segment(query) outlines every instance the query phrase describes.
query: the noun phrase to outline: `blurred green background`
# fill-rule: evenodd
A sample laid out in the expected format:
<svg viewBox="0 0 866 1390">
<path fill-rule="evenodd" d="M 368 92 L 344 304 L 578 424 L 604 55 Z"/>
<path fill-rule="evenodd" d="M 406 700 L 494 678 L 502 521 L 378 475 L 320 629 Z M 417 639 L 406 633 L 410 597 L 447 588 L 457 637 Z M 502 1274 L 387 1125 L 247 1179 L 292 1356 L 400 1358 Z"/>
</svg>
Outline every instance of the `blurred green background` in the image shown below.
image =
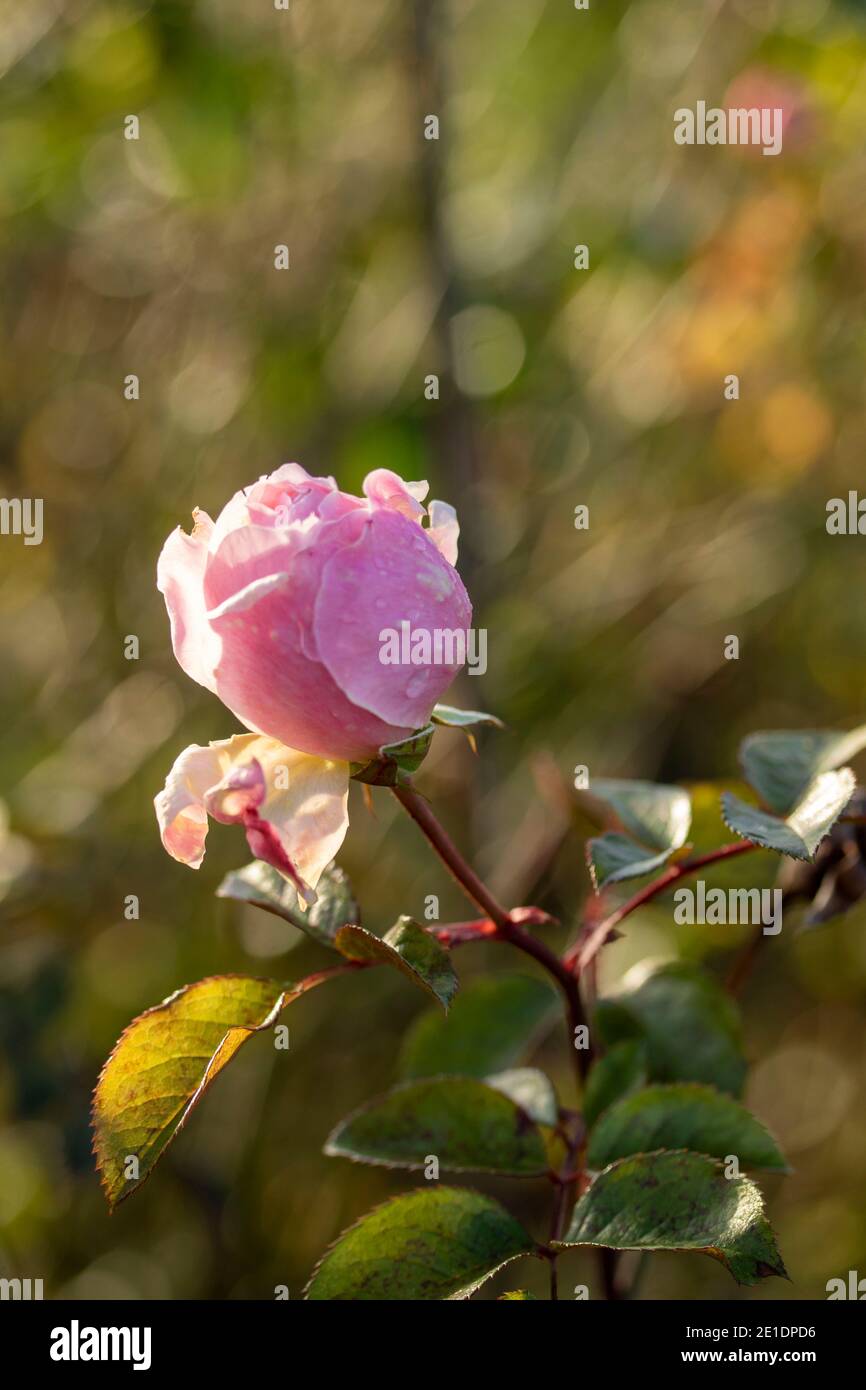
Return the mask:
<svg viewBox="0 0 866 1390">
<path fill-rule="evenodd" d="M 270 917 L 213 898 L 223 872 L 247 859 L 241 835 L 217 826 L 198 875 L 170 860 L 160 848 L 151 800 L 180 749 L 236 730 L 234 719 L 175 667 L 154 567 L 164 537 L 198 505 L 214 514 L 236 489 L 291 458 L 357 492 L 366 470 L 386 465 L 457 505 L 463 526 L 461 567 L 489 640 L 489 673 L 456 683 L 452 702 L 494 709 L 510 730 L 483 734 L 477 760 L 459 734 L 439 733 L 420 782 L 457 838 L 508 901 L 539 900 L 573 931 L 589 888 L 579 838 L 565 838 L 555 783 L 583 763 L 595 774 L 677 779 L 730 777 L 740 736 L 756 727 L 849 726 L 863 720 L 864 540 L 826 535 L 825 503 L 863 480 L 866 247 L 866 5 L 838 0 L 597 0 L 582 14 L 567 0 L 292 1 L 286 14 L 266 0 L 4 1 L 0 7 L 1 495 L 45 498 L 44 544 L 0 538 L 3 826 L 0 848 L 0 1276 L 43 1277 L 47 1296 L 267 1298 L 283 1283 L 296 1298 L 324 1245 L 375 1202 L 416 1180 L 322 1157 L 321 1145 L 337 1119 L 392 1082 L 402 1032 L 424 1006 L 404 981 L 383 971 L 341 980 L 292 1006 L 288 1055 L 255 1040 L 219 1082 L 144 1189 L 109 1219 L 91 1163 L 87 1103 L 100 1066 L 126 1022 L 183 983 L 230 969 L 295 978 L 323 965 L 322 952 Z M 656 1256 L 642 1289 L 648 1297 L 824 1298 L 826 1280 L 866 1266 L 866 914 L 857 911 L 820 931 L 772 941 L 744 995 L 753 1107 L 782 1141 L 796 1174 L 763 1183 L 792 1281 L 740 1292 L 721 1268 L 701 1256 Z M 342 856 L 374 929 L 439 893 L 443 921 L 473 915 L 384 791 L 371 818 L 354 786 L 352 826 Z M 641 961 L 684 955 L 723 967 L 743 934 L 736 928 L 674 928 L 666 904 L 636 916 L 604 960 L 604 987 Z M 698 101 L 784 107 L 784 153 L 675 146 L 673 110 Z M 531 1185 L 485 1182 L 542 1235 L 549 1197 Z M 463 978 L 521 966 L 502 949 L 467 947 L 457 960 Z M 564 1035 L 552 1035 L 538 1054 L 569 1096 Z M 591 1263 L 573 1256 L 560 1283 L 594 1282 Z M 545 1270 L 529 1265 L 506 1283 L 544 1288 Z M 726 374 L 740 374 L 741 400 L 723 400 Z M 422 139 L 427 113 L 441 119 L 440 141 Z M 123 920 L 126 895 L 140 896 L 140 921 Z M 740 661 L 723 659 L 726 635 L 740 636 Z M 140 116 L 140 140 L 122 138 L 126 115 Z M 590 270 L 574 269 L 576 244 L 590 245 Z M 127 374 L 140 377 L 140 400 L 123 399 Z M 440 400 L 424 399 L 427 374 L 440 375 Z M 292 266 L 274 270 L 274 246 L 285 243 Z M 590 506 L 589 531 L 573 528 L 578 504 Z M 126 635 L 139 636 L 140 660 L 124 659 Z"/>
</svg>

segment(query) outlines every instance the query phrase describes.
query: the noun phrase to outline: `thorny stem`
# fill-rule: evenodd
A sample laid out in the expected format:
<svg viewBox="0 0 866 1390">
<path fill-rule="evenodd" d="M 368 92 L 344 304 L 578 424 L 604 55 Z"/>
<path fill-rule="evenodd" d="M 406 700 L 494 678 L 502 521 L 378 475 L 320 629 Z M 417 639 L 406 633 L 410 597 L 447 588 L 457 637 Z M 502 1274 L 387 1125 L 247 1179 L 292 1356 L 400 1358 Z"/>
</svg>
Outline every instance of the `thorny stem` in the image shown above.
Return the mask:
<svg viewBox="0 0 866 1390">
<path fill-rule="evenodd" d="M 631 913 L 663 892 L 680 879 L 716 862 L 760 848 L 751 841 L 744 840 L 728 844 L 702 855 L 671 865 L 664 873 L 640 890 L 631 898 L 611 913 L 586 936 L 578 940 L 564 957 L 564 962 L 568 968 L 578 974 L 590 964 L 606 941 L 611 931 Z"/>
<path fill-rule="evenodd" d="M 546 917 L 536 909 L 504 909 L 466 860 L 424 799 L 408 783 L 392 787 L 393 794 L 420 829 L 466 896 L 486 914 L 480 921 L 453 924 L 437 934 L 446 946 L 482 939 L 506 942 L 535 960 L 554 979 L 564 996 L 570 1041 L 575 1039 L 577 1029 L 587 1024 L 579 983 L 582 970 L 594 981 L 594 960 L 616 926 L 633 912 L 666 890 L 674 883 L 706 866 L 759 848 L 751 841 L 742 840 L 673 865 L 579 938 L 561 959 L 544 943 L 525 930 L 523 922 L 541 923 Z M 564 1236 L 583 1173 L 585 1153 L 585 1131 L 580 1114 L 566 1113 L 575 1126 L 574 1135 L 563 1129 L 567 1155 L 560 1170 L 550 1175 L 556 1191 L 549 1238 L 551 1244 Z M 617 1283 L 617 1251 L 600 1249 L 599 1263 L 606 1299 L 617 1300 L 624 1296 Z M 733 993 L 749 971 L 759 944 L 752 940 L 734 965 L 727 986 Z M 576 1078 L 581 1092 L 592 1060 L 592 1048 L 573 1048 Z M 549 1248 L 551 1300 L 558 1299 L 557 1253 Z"/>
<path fill-rule="evenodd" d="M 392 787 L 394 795 L 422 831 L 463 892 L 482 909 L 495 927 L 495 931 L 488 934 L 488 939 L 506 942 L 535 960 L 556 981 L 565 998 L 570 1040 L 574 1041 L 576 1028 L 585 1026 L 586 1022 L 577 979 L 560 958 L 544 943 L 527 931 L 521 923 L 519 910 L 508 912 L 496 900 L 454 844 L 426 801 L 412 788 L 406 785 Z M 582 1084 L 591 1061 L 591 1050 L 574 1047 L 574 1063 L 578 1085 Z"/>
<path fill-rule="evenodd" d="M 412 788 L 404 785 L 399 785 L 392 788 L 394 795 L 425 835 L 454 878 L 468 896 L 494 923 L 499 931 L 509 923 L 508 913 L 496 900 L 463 857 L 440 823 L 427 802 Z"/>
<path fill-rule="evenodd" d="M 453 944 L 470 939 L 486 939 L 506 942 L 532 958 L 555 980 L 564 997 L 570 1045 L 578 1088 L 581 1093 L 592 1058 L 591 1049 L 576 1047 L 576 1031 L 586 1025 L 578 978 L 545 943 L 524 929 L 521 921 L 544 920 L 544 915 L 532 909 L 516 909 L 509 912 L 502 907 L 461 854 L 427 803 L 408 785 L 392 787 L 396 798 L 419 827 L 464 893 L 485 912 L 487 921 L 457 925 L 449 929 Z M 563 1169 L 550 1176 L 557 1187 L 551 1225 L 550 1241 L 559 1240 L 566 1231 L 583 1163 L 584 1130 L 581 1117 L 571 1112 L 569 1117 L 576 1129 L 574 1135 L 564 1132 L 567 1148 Z M 549 1251 L 551 1299 L 558 1300 L 557 1253 Z"/>
<path fill-rule="evenodd" d="M 760 848 L 752 842 L 744 840 L 727 844 L 717 849 L 673 865 L 607 916 L 587 934 L 583 934 L 563 958 L 565 965 L 578 976 L 586 970 L 593 982 L 598 953 L 618 924 L 632 913 L 671 887 L 675 882 L 709 865 Z M 634 1285 L 624 1294 L 617 1279 L 619 1260 L 617 1251 L 602 1249 L 599 1253 L 599 1264 L 606 1300 L 614 1301 L 633 1296 Z M 760 928 L 734 962 L 727 983 L 728 992 L 736 993 L 749 973 L 764 937 Z"/>
</svg>

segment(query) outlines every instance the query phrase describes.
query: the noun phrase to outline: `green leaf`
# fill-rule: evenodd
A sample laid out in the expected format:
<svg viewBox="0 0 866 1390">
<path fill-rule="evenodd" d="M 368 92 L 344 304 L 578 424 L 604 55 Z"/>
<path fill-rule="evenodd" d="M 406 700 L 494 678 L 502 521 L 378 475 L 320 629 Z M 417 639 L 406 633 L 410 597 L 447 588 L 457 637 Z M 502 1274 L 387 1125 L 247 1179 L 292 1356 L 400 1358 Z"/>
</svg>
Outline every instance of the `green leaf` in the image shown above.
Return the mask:
<svg viewBox="0 0 866 1390">
<path fill-rule="evenodd" d="M 735 1155 L 742 1167 L 785 1172 L 788 1166 L 775 1141 L 763 1125 L 739 1102 L 711 1087 L 691 1083 L 653 1086 L 618 1101 L 600 1118 L 590 1138 L 586 1160 L 592 1169 L 601 1169 L 617 1159 L 662 1149 L 688 1149 L 722 1160 Z"/>
<path fill-rule="evenodd" d="M 501 730 L 505 728 L 504 723 L 495 716 L 483 712 L 471 710 L 461 710 L 445 704 L 441 704 L 434 707 L 431 719 L 434 724 L 459 729 L 465 733 L 474 751 L 476 744 L 473 729 L 479 725 L 491 726 Z"/>
<path fill-rule="evenodd" d="M 866 747 L 866 724 L 846 733 L 815 730 L 761 732 L 752 734 L 743 740 L 739 752 L 740 762 L 747 780 L 771 810 L 784 818 L 802 800 L 813 782 L 820 774 L 837 769 Z"/>
<path fill-rule="evenodd" d="M 854 775 L 849 768 L 820 774 L 809 787 L 806 794 L 785 820 L 745 802 L 730 793 L 725 793 L 722 798 L 722 808 L 725 821 L 731 830 L 754 843 L 799 860 L 810 860 L 821 841 L 830 831 L 852 796 L 856 785 Z"/>
<path fill-rule="evenodd" d="M 354 960 L 379 962 L 391 965 L 425 990 L 447 1011 L 458 989 L 458 980 L 452 965 L 450 954 L 433 936 L 410 918 L 403 916 L 381 939 L 360 926 L 348 925 L 341 927 L 336 936 L 335 943 L 339 951 L 348 958 Z"/>
<path fill-rule="evenodd" d="M 359 922 L 359 909 L 348 878 L 342 869 L 333 864 L 325 869 L 317 885 L 317 902 L 308 908 L 300 901 L 293 885 L 275 869 L 261 861 L 255 860 L 241 869 L 227 874 L 217 890 L 216 896 L 253 904 L 284 919 L 322 944 L 333 948 L 337 931 L 346 924 Z"/>
<path fill-rule="evenodd" d="M 537 978 L 510 973 L 474 982 L 461 993 L 446 1021 L 436 1014 L 427 1013 L 421 1016 L 407 1033 L 401 1052 L 400 1073 L 410 1078 L 445 1074 L 458 1074 L 481 1077 L 512 1067 L 521 1060 L 545 1023 L 553 1016 L 557 1001 L 552 988 Z"/>
<path fill-rule="evenodd" d="M 125 1030 L 103 1068 L 94 1093 L 92 1116 L 95 1153 L 107 1199 L 112 1207 L 139 1188 L 210 1085 L 252 1033 L 270 1027 L 292 995 L 292 988 L 270 980 L 231 975 L 208 978 L 183 988 L 135 1019 Z M 125 1176 L 135 1170 L 128 1160 L 137 1159 L 138 1176 Z"/>
<path fill-rule="evenodd" d="M 465 1299 L 506 1264 L 535 1251 L 534 1241 L 497 1201 L 467 1189 L 434 1187 L 399 1196 L 374 1209 L 340 1237 L 317 1267 L 304 1295 L 311 1300 L 425 1301 Z"/>
<path fill-rule="evenodd" d="M 692 1081 L 713 1085 L 733 1095 L 740 1095 L 746 1070 L 739 1016 L 735 1003 L 715 981 L 697 967 L 677 961 L 657 968 L 636 987 L 598 1002 L 594 1022 L 607 1046 L 626 1040 L 643 1040 L 646 1045 L 650 1079 L 661 1082 Z"/>
<path fill-rule="evenodd" d="M 592 1065 L 587 1080 L 583 1103 L 583 1117 L 588 1130 L 594 1125 L 602 1113 L 616 1101 L 645 1085 L 648 1079 L 646 1047 L 641 1040 L 618 1042 Z"/>
<path fill-rule="evenodd" d="M 517 1290 L 507 1292 L 499 1296 L 497 1301 L 538 1301 L 536 1296 L 525 1290 Z"/>
<path fill-rule="evenodd" d="M 685 844 L 691 820 L 691 806 L 688 792 L 680 787 L 618 779 L 595 779 L 586 799 L 600 801 L 608 808 L 607 819 L 615 819 L 615 825 L 604 834 L 587 841 L 587 856 L 594 884 L 597 890 L 606 885 L 647 874 L 662 866 L 673 853 Z"/>
<path fill-rule="evenodd" d="M 730 839 L 729 829 L 722 816 L 722 795 L 726 791 L 748 800 L 751 794 L 747 784 L 738 778 L 734 783 L 729 778 L 727 782 L 717 781 L 688 784 L 692 803 L 692 822 L 689 833 L 689 855 L 698 856 L 716 851 L 721 844 Z M 772 852 L 760 850 L 747 855 L 730 855 L 706 866 L 700 874 L 710 888 L 721 888 L 726 891 L 739 888 L 769 888 L 775 885 L 779 869 L 778 857 Z"/>
<path fill-rule="evenodd" d="M 624 1158 L 605 1169 L 578 1202 L 563 1247 L 589 1245 L 621 1250 L 646 1250 L 699 1251 L 720 1260 L 739 1284 L 750 1285 L 770 1275 L 787 1276 L 757 1187 L 748 1177 L 726 1179 L 723 1166 L 702 1154 L 661 1152 Z"/>
<path fill-rule="evenodd" d="M 591 874 L 596 891 L 607 885 L 654 873 L 665 864 L 673 850 L 650 854 L 628 837 L 611 831 L 587 842 L 588 860 Z"/>
<path fill-rule="evenodd" d="M 435 728 L 432 723 L 410 735 L 407 739 L 380 747 L 378 757 L 366 763 L 350 763 L 350 776 L 356 780 L 373 785 L 392 786 L 400 784 L 420 767 L 429 750 Z"/>
<path fill-rule="evenodd" d="M 488 713 L 471 710 L 463 710 L 444 704 L 438 704 L 434 708 L 431 718 L 433 723 L 449 727 L 462 729 L 469 728 L 479 724 L 504 729 L 505 725 L 499 718 Z"/>
<path fill-rule="evenodd" d="M 325 1154 L 391 1167 L 423 1169 L 431 1156 L 438 1159 L 441 1170 L 456 1172 L 486 1172 L 521 1177 L 542 1175 L 549 1168 L 542 1134 L 524 1111 L 503 1093 L 473 1078 L 448 1076 L 404 1083 L 359 1109 L 336 1127 L 326 1142 Z"/>
<path fill-rule="evenodd" d="M 558 1123 L 558 1102 L 553 1084 L 545 1074 L 533 1068 L 526 1067 L 507 1070 L 486 1076 L 487 1085 L 509 1097 L 537 1124 L 553 1127 Z"/>
</svg>

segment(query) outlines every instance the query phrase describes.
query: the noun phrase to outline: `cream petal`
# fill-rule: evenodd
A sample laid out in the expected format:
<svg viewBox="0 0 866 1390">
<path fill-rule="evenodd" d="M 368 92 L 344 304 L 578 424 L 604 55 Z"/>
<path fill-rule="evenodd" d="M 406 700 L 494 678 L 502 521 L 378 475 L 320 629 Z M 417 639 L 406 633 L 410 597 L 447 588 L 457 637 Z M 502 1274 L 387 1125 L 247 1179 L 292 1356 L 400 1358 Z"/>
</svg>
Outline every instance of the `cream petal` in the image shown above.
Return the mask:
<svg viewBox="0 0 866 1390">
<path fill-rule="evenodd" d="M 259 814 L 274 827 L 287 854 L 304 880 L 314 888 L 322 872 L 339 851 L 348 827 L 348 800 L 349 766 L 347 762 L 320 758 L 291 749 L 271 739 L 262 738 L 256 753 L 264 773 L 267 793 Z"/>
<path fill-rule="evenodd" d="M 163 844 L 173 857 L 198 869 L 204 857 L 208 810 L 222 821 L 244 824 L 253 854 L 266 859 L 292 879 L 309 902 L 315 900 L 314 888 L 323 870 L 339 850 L 348 826 L 348 763 L 321 759 L 299 752 L 263 736 L 248 733 L 204 746 L 192 745 L 180 755 L 155 803 Z"/>
<path fill-rule="evenodd" d="M 197 869 L 204 858 L 208 821 L 205 805 L 205 797 L 209 789 L 217 785 L 238 759 L 251 756 L 250 747 L 261 740 L 259 735 L 247 734 L 213 742 L 207 746 L 193 745 L 186 748 L 174 762 L 163 789 L 155 798 L 154 802 L 163 845 L 172 857 Z"/>
</svg>

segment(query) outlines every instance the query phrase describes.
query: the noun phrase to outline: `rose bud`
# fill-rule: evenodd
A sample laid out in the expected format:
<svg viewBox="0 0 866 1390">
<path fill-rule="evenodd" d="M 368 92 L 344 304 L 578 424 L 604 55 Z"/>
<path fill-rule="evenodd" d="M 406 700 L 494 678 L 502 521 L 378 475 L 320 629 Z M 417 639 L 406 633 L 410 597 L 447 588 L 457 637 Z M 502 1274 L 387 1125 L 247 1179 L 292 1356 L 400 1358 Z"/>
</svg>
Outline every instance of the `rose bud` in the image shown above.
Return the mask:
<svg viewBox="0 0 866 1390">
<path fill-rule="evenodd" d="M 468 631 L 472 607 L 456 569 L 458 524 L 452 507 L 433 501 L 425 513 L 426 483 L 406 483 L 389 470 L 376 470 L 365 479 L 363 499 L 341 492 L 332 478 L 315 478 L 292 462 L 233 497 L 215 521 L 198 509 L 190 536 L 179 527 L 164 543 L 156 579 L 168 607 L 175 656 L 185 672 L 216 695 L 253 734 L 185 750 L 155 802 L 164 845 L 174 857 L 197 868 L 203 858 L 208 809 L 235 805 L 255 853 L 290 875 L 303 858 L 301 877 L 308 892 L 345 835 L 348 764 L 373 759 L 383 745 L 401 742 L 426 723 L 460 665 L 413 660 L 405 664 L 382 660 L 383 633 Z M 264 781 L 235 770 L 256 758 Z M 269 769 L 283 767 L 285 785 L 272 785 Z M 258 801 L 243 805 L 246 784 L 255 785 Z M 269 841 L 265 823 L 273 825 L 277 842 Z"/>
</svg>

